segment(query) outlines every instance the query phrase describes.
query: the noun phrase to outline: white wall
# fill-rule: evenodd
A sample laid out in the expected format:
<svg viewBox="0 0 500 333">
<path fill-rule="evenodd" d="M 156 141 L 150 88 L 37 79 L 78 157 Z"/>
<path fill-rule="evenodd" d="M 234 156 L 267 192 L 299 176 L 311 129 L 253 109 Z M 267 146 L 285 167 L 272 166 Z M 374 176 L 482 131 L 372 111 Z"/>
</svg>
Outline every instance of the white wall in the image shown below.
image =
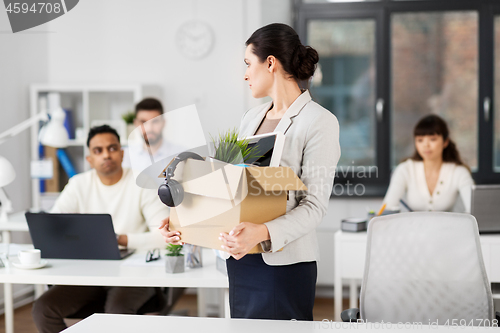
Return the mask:
<svg viewBox="0 0 500 333">
<path fill-rule="evenodd" d="M 76 7 L 66 15 L 49 23 L 50 29 L 56 32 L 48 36 L 48 79 L 50 83 L 87 82 L 110 83 L 137 83 L 158 87 L 167 111 L 196 103 L 206 136 L 237 126 L 243 113 L 250 104 L 248 89 L 243 80 L 245 67 L 243 61 L 245 40 L 260 24 L 259 11 L 260 5 L 259 1 L 241 0 L 194 1 L 124 0 L 81 0 Z M 181 24 L 196 17 L 211 25 L 215 34 L 215 44 L 209 55 L 200 60 L 191 60 L 183 56 L 176 45 L 176 33 Z"/>
<path fill-rule="evenodd" d="M 261 0 L 261 26 L 273 23 L 283 23 L 288 25 L 293 26 L 293 15 L 292 10 L 293 0 Z"/>
<path fill-rule="evenodd" d="M 47 64 L 48 60 L 48 52 L 47 48 L 48 34 L 38 32 L 40 29 L 12 34 L 7 15 L 4 10 L 0 10 L 0 134 L 21 122 L 29 118 L 29 85 L 35 82 L 45 82 L 48 78 Z M 5 189 L 13 204 L 14 211 L 27 210 L 31 205 L 31 182 L 29 170 L 30 160 L 30 131 L 26 130 L 0 146 L 0 155 L 8 159 L 15 168 L 17 175 L 14 181 L 5 187 Z M 19 306 L 31 300 L 33 286 L 19 285 L 14 285 L 15 306 Z M 20 243 L 31 242 L 28 233 L 12 233 L 12 241 Z M 3 289 L 0 289 L 0 313 L 3 313 Z"/>
<path fill-rule="evenodd" d="M 48 51 L 47 47 L 48 39 L 48 34 L 38 32 L 38 30 L 23 32 L 12 34 L 7 14 L 4 10 L 0 10 L 0 113 L 1 117 L 0 126 L 0 133 L 29 118 L 29 85 L 36 82 L 45 82 L 48 78 Z M 30 158 L 29 129 L 25 131 L 4 143 L 0 146 L 0 154 L 9 160 L 13 165 L 17 173 L 16 180 L 5 188 L 13 204 L 15 211 L 19 211 L 30 207 L 31 201 L 30 191 L 31 183 L 29 170 Z"/>
</svg>

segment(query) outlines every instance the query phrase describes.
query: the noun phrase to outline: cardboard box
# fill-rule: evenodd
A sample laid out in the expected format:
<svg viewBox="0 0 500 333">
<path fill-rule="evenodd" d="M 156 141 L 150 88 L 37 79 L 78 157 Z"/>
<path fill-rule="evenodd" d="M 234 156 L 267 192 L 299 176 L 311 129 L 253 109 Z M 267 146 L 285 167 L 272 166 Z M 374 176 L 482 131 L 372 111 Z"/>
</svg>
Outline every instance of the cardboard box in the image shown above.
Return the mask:
<svg viewBox="0 0 500 333">
<path fill-rule="evenodd" d="M 221 249 L 222 242 L 218 239 L 221 232 L 230 232 L 239 222 L 265 223 L 286 213 L 287 192 L 291 190 L 307 190 L 307 188 L 289 167 L 247 167 L 237 166 L 218 161 L 202 161 L 189 159 L 178 165 L 173 178 L 183 185 L 184 193 L 184 199 L 180 205 L 170 210 L 170 230 L 177 230 L 181 232 L 181 238 L 183 242 L 215 249 Z M 259 244 L 249 252 L 254 253 L 263 252 Z"/>
</svg>

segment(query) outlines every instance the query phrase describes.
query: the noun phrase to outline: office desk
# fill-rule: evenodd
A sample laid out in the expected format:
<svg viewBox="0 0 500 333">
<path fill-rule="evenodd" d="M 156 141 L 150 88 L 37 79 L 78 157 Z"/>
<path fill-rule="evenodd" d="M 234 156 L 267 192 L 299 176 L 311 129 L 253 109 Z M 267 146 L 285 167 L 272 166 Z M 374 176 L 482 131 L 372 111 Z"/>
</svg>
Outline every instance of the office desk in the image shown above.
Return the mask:
<svg viewBox="0 0 500 333">
<path fill-rule="evenodd" d="M 0 269 L 0 283 L 4 283 L 6 333 L 13 333 L 13 310 L 12 283 L 21 284 L 47 284 L 62 285 L 101 286 L 156 287 L 218 288 L 225 289 L 224 299 L 225 303 L 225 315 L 229 318 L 229 310 L 228 281 L 227 276 L 215 269 L 215 255 L 212 250 L 203 250 L 203 268 L 187 269 L 185 273 L 171 274 L 166 273 L 164 266 L 149 266 L 145 265 L 137 266 L 127 265 L 138 257 L 145 258 L 145 253 L 139 252 L 123 260 L 74 260 L 48 259 L 48 265 L 42 269 L 34 270 L 28 270 L 18 269 L 12 266 Z"/>
<path fill-rule="evenodd" d="M 357 288 L 363 277 L 366 253 L 367 232 L 343 232 L 340 230 L 334 234 L 334 315 L 335 320 L 340 320 L 340 314 L 342 310 L 342 288 L 344 280 L 348 280 L 350 292 L 349 295 L 349 308 L 358 308 L 358 297 Z M 485 267 L 490 283 L 495 282 L 500 282 L 500 234 L 492 234 L 488 235 L 480 235 L 480 239 Z M 500 298 L 499 294 L 494 296 L 494 298 Z"/>
<path fill-rule="evenodd" d="M 178 317 L 164 316 L 145 316 L 102 314 L 95 314 L 62 331 L 66 333 L 106 333 L 110 332 L 131 333 L 143 332 L 154 333 L 163 333 L 172 331 L 187 332 L 247 333 L 264 332 L 284 332 L 291 333 L 324 332 L 328 331 L 335 332 L 353 331 L 374 332 L 389 330 L 393 332 L 420 332 L 427 331 L 452 332 L 491 331 L 496 328 L 484 327 L 465 327 L 447 326 L 417 325 L 407 328 L 403 325 L 389 324 L 382 325 L 375 323 L 362 324 L 360 323 L 322 322 L 288 321 L 276 320 L 231 319 L 215 318 Z"/>
</svg>

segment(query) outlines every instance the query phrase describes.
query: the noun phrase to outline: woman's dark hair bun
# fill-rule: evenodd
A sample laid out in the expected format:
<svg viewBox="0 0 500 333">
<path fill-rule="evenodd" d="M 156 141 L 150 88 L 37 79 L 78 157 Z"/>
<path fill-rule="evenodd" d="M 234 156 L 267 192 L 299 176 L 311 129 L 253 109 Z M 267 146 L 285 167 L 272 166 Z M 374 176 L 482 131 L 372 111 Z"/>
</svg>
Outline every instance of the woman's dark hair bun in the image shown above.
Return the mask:
<svg viewBox="0 0 500 333">
<path fill-rule="evenodd" d="M 246 45 L 252 45 L 252 50 L 259 58 L 261 62 L 265 61 L 267 57 L 271 55 L 280 61 L 285 71 L 294 78 L 301 81 L 307 80 L 313 75 L 319 60 L 318 53 L 313 48 L 303 45 L 294 29 L 287 25 L 279 23 L 273 23 L 256 30 L 246 42 Z"/>
<path fill-rule="evenodd" d="M 314 74 L 319 58 L 317 51 L 310 47 L 299 44 L 294 53 L 292 61 L 292 67 L 295 71 L 294 76 L 301 80 L 308 80 Z"/>
</svg>

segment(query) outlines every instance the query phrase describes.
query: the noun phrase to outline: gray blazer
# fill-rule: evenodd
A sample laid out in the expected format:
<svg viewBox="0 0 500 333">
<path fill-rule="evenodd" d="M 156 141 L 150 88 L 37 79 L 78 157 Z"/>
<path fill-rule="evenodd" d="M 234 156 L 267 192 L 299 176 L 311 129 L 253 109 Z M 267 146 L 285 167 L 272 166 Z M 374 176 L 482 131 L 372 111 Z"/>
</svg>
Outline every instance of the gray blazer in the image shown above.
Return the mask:
<svg viewBox="0 0 500 333">
<path fill-rule="evenodd" d="M 308 91 L 304 91 L 294 102 L 285 113 L 274 131 L 285 133 L 285 144 L 280 165 L 289 167 L 295 172 L 307 187 L 308 191 L 291 191 L 287 203 L 287 214 L 265 223 L 269 231 L 271 239 L 270 253 L 262 253 L 264 261 L 269 265 L 285 265 L 300 262 L 315 261 L 319 260 L 319 249 L 315 229 L 321 222 L 326 213 L 332 189 L 336 166 L 340 156 L 339 133 L 339 125 L 336 117 L 330 112 L 313 101 Z M 240 129 L 240 136 L 250 136 L 254 134 L 273 102 L 269 102 L 246 111 L 243 116 Z"/>
</svg>

